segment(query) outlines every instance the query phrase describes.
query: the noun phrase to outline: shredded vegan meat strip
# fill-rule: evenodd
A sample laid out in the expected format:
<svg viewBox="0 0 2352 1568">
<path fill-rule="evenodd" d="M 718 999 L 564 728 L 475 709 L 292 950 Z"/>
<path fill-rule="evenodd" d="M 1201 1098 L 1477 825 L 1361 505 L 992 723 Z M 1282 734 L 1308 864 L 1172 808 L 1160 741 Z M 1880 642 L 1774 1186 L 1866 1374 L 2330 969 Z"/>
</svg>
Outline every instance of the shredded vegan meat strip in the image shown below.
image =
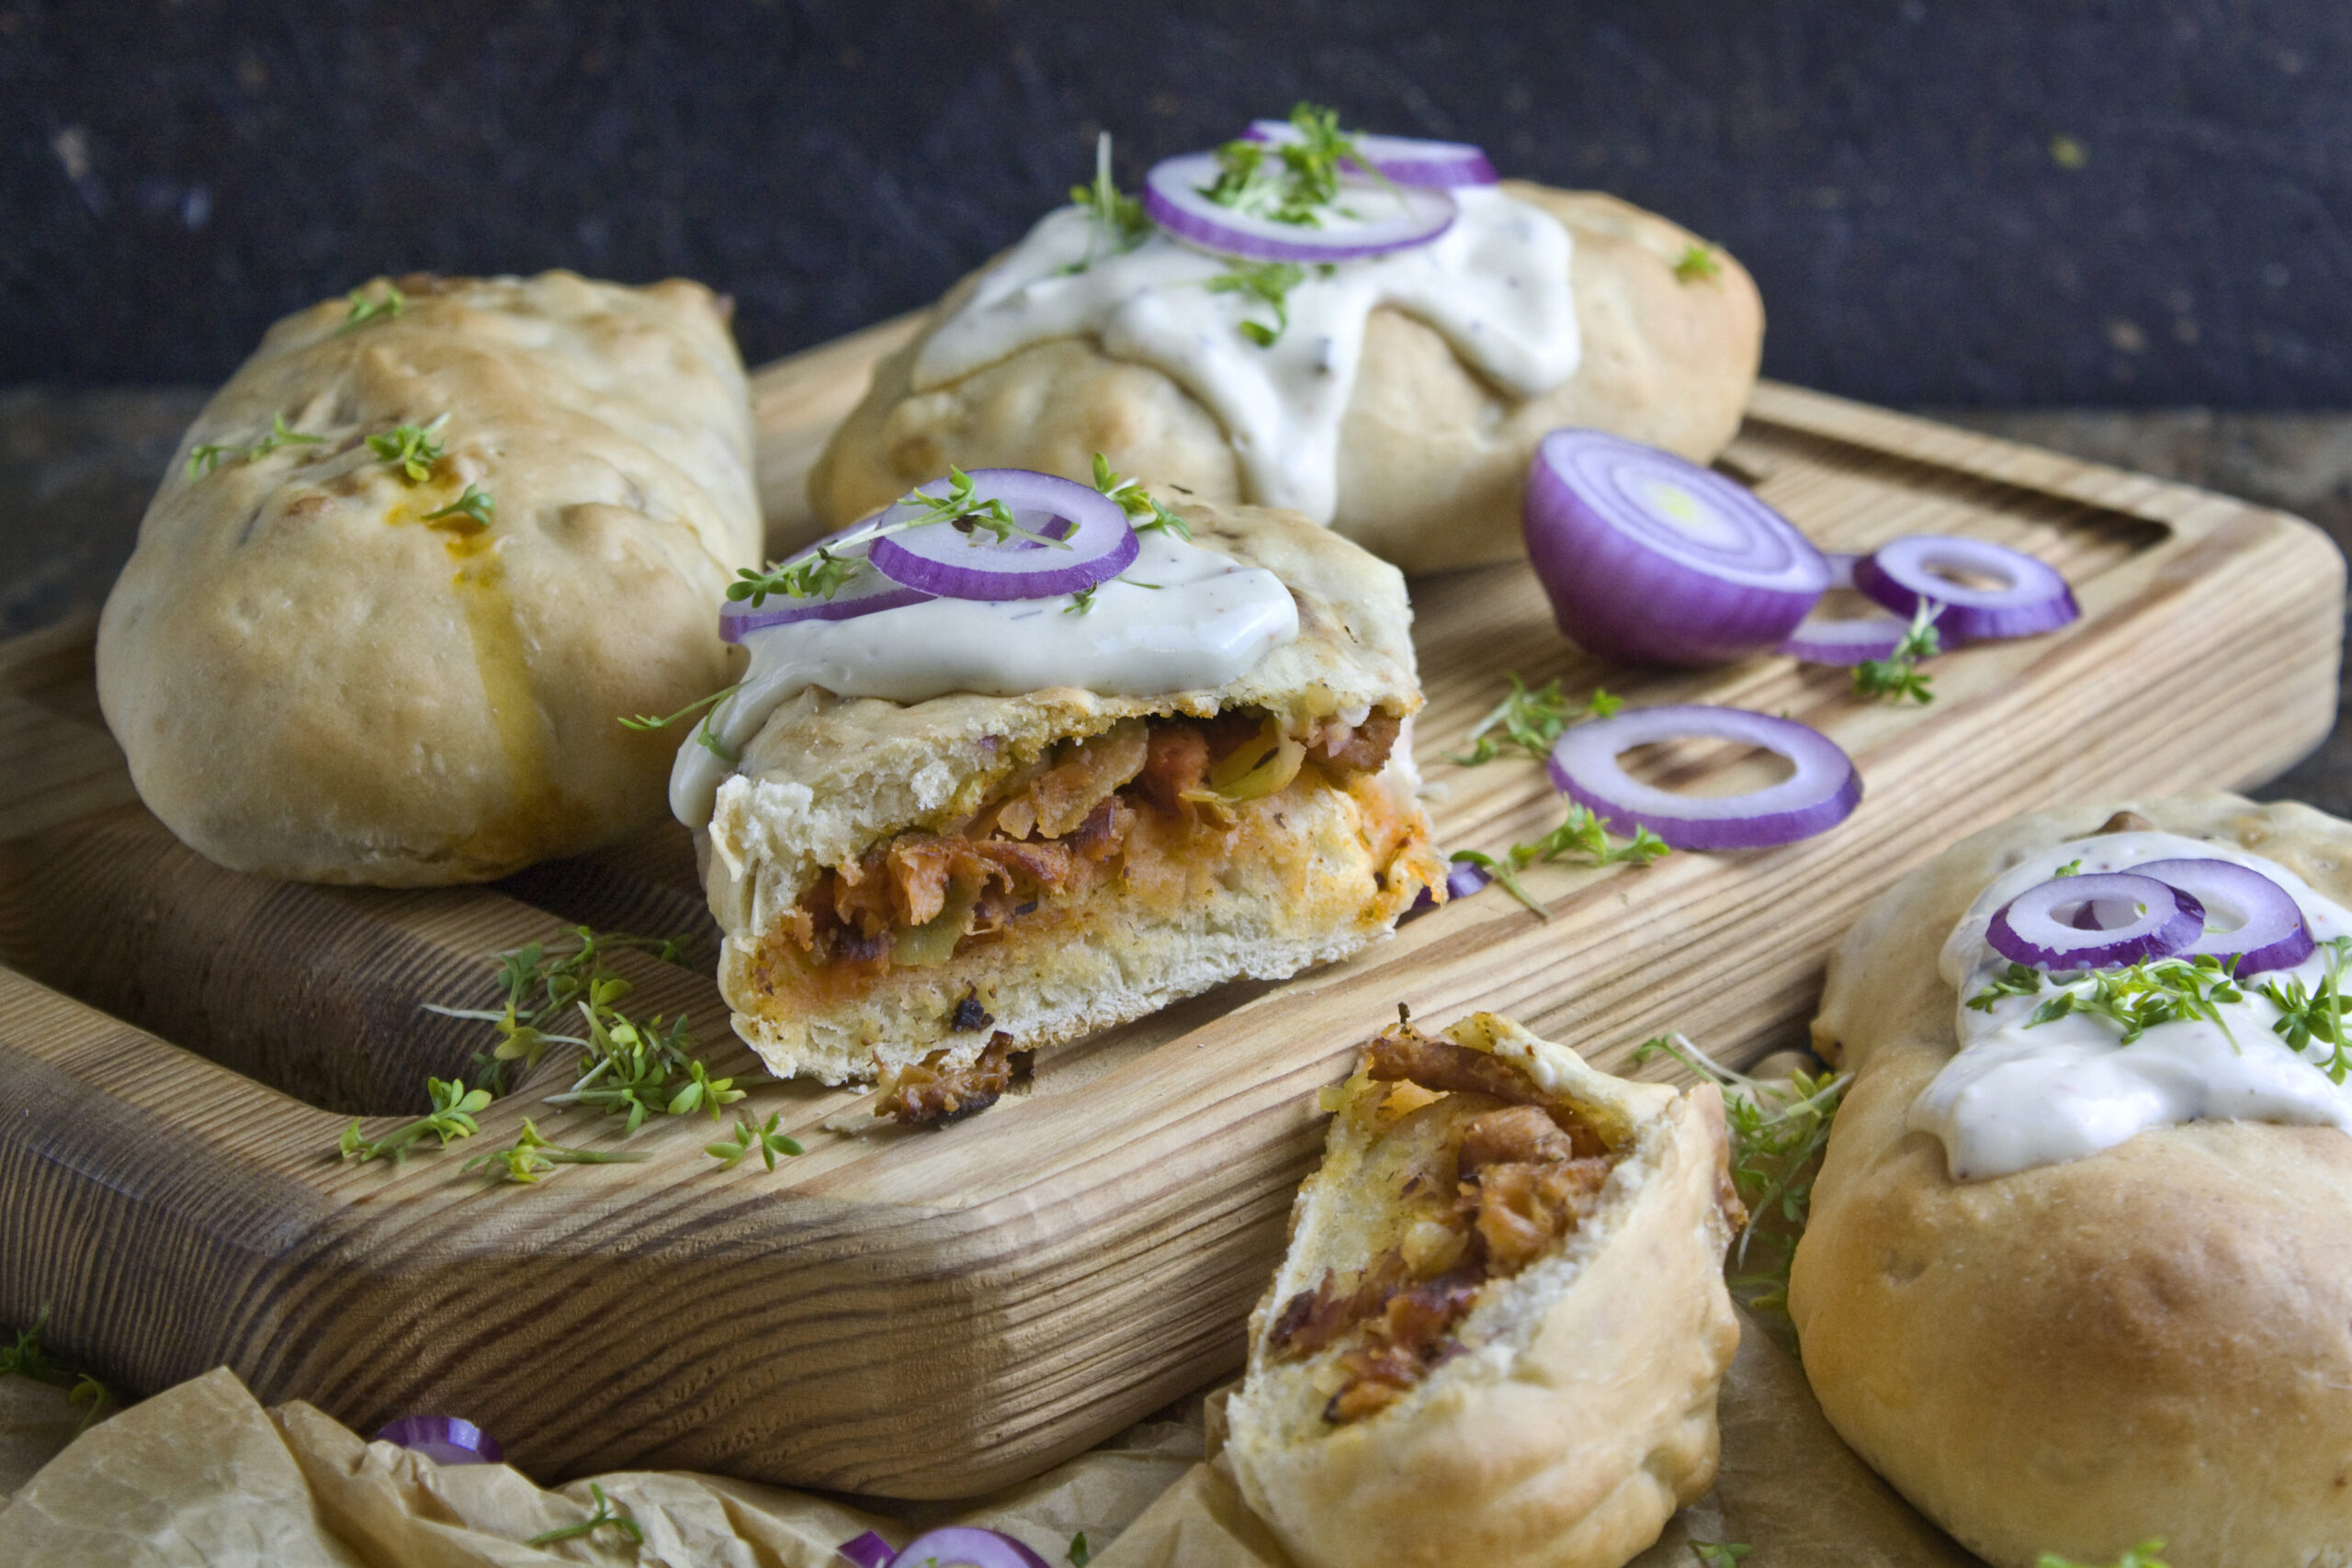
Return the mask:
<svg viewBox="0 0 2352 1568">
<path fill-rule="evenodd" d="M 999 1031 L 976 1060 L 963 1068 L 946 1066 L 947 1050 L 934 1051 L 921 1063 L 902 1068 L 892 1087 L 876 1101 L 876 1112 L 906 1124 L 943 1125 L 994 1105 L 1026 1066 L 1031 1053 L 1015 1051 L 1012 1035 Z"/>
<path fill-rule="evenodd" d="M 1409 1081 L 1434 1092 L 1474 1092 L 1512 1103 L 1543 1108 L 1574 1141 L 1578 1156 L 1600 1156 L 1607 1151 L 1598 1134 L 1506 1060 L 1445 1040 L 1425 1036 L 1407 1023 L 1383 1032 L 1370 1043 L 1366 1071 L 1378 1081 Z"/>
</svg>

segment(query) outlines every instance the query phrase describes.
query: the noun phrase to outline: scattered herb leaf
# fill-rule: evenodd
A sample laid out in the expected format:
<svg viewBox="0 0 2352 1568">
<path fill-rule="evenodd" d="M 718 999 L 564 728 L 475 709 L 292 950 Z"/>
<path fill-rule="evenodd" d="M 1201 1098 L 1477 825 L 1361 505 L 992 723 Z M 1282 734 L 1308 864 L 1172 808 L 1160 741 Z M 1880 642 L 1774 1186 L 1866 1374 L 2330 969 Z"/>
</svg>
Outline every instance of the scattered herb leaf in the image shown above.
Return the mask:
<svg viewBox="0 0 2352 1568">
<path fill-rule="evenodd" d="M 2342 1084 L 2352 1068 L 2352 1052 L 2346 1040 L 2342 986 L 2348 953 L 2352 953 L 2352 937 L 2338 937 L 2323 945 L 2328 952 L 2325 973 L 2314 993 L 2300 979 L 2264 982 L 2260 992 L 2282 1013 L 2272 1028 L 2299 1055 L 2315 1043 L 2327 1046 L 2332 1054 L 2327 1061 L 2316 1064 L 2335 1084 Z"/>
<path fill-rule="evenodd" d="M 1287 294 L 1306 278 L 1304 269 L 1295 263 L 1278 261 L 1260 263 L 1232 263 L 1227 271 L 1204 280 L 1204 287 L 1213 293 L 1244 294 L 1268 306 L 1274 314 L 1274 324 L 1271 327 L 1247 318 L 1238 324 L 1241 333 L 1262 349 L 1272 346 L 1288 328 Z"/>
<path fill-rule="evenodd" d="M 326 437 L 297 432 L 287 426 L 283 414 L 273 414 L 273 426 L 271 432 L 252 445 L 242 448 L 212 444 L 200 445 L 192 449 L 189 461 L 190 479 L 202 477 L 215 471 L 223 461 L 251 462 L 287 445 L 322 445 Z"/>
<path fill-rule="evenodd" d="M 2056 868 L 2053 874 L 2053 878 L 2070 877 L 2079 874 L 2083 863 L 2082 859 L 2078 858 Z"/>
<path fill-rule="evenodd" d="M 2059 987 L 2055 995 L 2039 1007 L 2026 1027 L 2039 1026 L 2075 1013 L 2108 1018 L 2122 1030 L 2120 1044 L 2132 1045 L 2148 1028 L 2186 1019 L 2199 1019 L 2213 1023 L 2237 1045 L 2218 1007 L 2245 999 L 2234 981 L 2235 956 L 2225 961 L 2209 953 L 2192 959 L 2164 958 L 2128 966 L 2098 971 Z"/>
<path fill-rule="evenodd" d="M 1514 844 L 1501 859 L 1476 851 L 1455 852 L 1450 858 L 1452 863 L 1475 864 L 1485 870 L 1517 900 L 1547 922 L 1550 913 L 1525 890 L 1517 874 L 1537 862 L 1550 863 L 1574 852 L 1589 855 L 1595 867 L 1628 862 L 1645 866 L 1670 852 L 1670 848 L 1646 828 L 1638 826 L 1633 839 L 1621 845 L 1611 845 L 1604 824 L 1591 809 L 1573 800 L 1566 803 L 1564 822 L 1536 840 Z"/>
<path fill-rule="evenodd" d="M 476 1118 L 495 1098 L 490 1089 L 483 1088 L 468 1089 L 461 1078 L 443 1079 L 428 1077 L 427 1085 L 433 1109 L 426 1115 L 401 1126 L 379 1140 L 364 1139 L 361 1120 L 355 1118 L 339 1141 L 340 1155 L 365 1162 L 388 1156 L 398 1165 L 403 1162 L 411 1147 L 430 1134 L 437 1137 L 443 1149 L 458 1138 L 470 1136 L 480 1130 Z"/>
<path fill-rule="evenodd" d="M 624 728 L 640 731 L 660 730 L 703 709 L 709 709 L 695 734 L 697 743 L 731 764 L 738 760 L 718 739 L 714 728 L 718 705 L 741 688 L 743 682 L 740 682 L 695 700 L 672 715 L 659 717 L 640 715 L 621 717 L 618 721 Z"/>
<path fill-rule="evenodd" d="M 481 1155 L 460 1168 L 466 1171 L 495 1166 L 501 1168 L 506 1180 L 516 1183 L 535 1183 L 560 1164 L 585 1164 L 638 1163 L 651 1157 L 648 1155 L 625 1151 L 582 1149 L 559 1145 L 542 1137 L 530 1118 L 526 1118 L 513 1147 Z"/>
<path fill-rule="evenodd" d="M 748 599 L 755 608 L 763 604 L 768 594 L 797 599 L 816 598 L 830 601 L 865 565 L 860 558 L 835 556 L 829 547 L 820 546 L 815 554 L 794 563 L 763 570 L 739 569 L 738 581 L 729 586 L 726 598 L 738 603 Z"/>
<path fill-rule="evenodd" d="M 1098 452 L 1093 455 L 1093 483 L 1099 491 L 1123 507 L 1136 533 L 1161 531 L 1189 541 L 1192 537 L 1191 526 L 1144 491 L 1140 479 L 1120 477 L 1111 468 L 1103 454 Z"/>
<path fill-rule="evenodd" d="M 105 1407 L 115 1401 L 109 1388 L 89 1372 L 72 1368 L 49 1353 L 42 1341 L 51 1309 L 44 1303 L 29 1327 L 17 1332 L 13 1344 L 0 1348 L 0 1377 L 13 1373 L 69 1390 L 69 1405 L 85 1406 L 74 1434 L 77 1437 L 97 1419 Z"/>
<path fill-rule="evenodd" d="M 490 526 L 495 508 L 494 498 L 469 482 L 458 500 L 441 509 L 424 514 L 423 520 L 428 525 L 439 527 L 446 531 L 466 535 L 480 533 Z"/>
<path fill-rule="evenodd" d="M 1098 242 L 1107 247 L 1109 255 L 1132 250 L 1151 232 L 1152 223 L 1144 214 L 1140 201 L 1121 193 L 1112 176 L 1112 136 L 1107 130 L 1098 134 L 1095 177 L 1092 184 L 1071 186 L 1071 203 L 1088 211 L 1094 221 L 1096 232 L 1090 240 L 1087 256 L 1066 269 L 1073 273 L 1085 271 L 1098 258 L 1095 246 Z"/>
<path fill-rule="evenodd" d="M 2113 1568 L 2168 1568 L 2155 1554 L 2161 1552 L 2165 1544 L 2161 1539 L 2152 1539 L 2140 1543 L 2124 1553 Z M 2095 1568 L 2095 1565 L 2079 1563 L 2055 1553 L 2044 1552 L 2037 1558 L 2037 1568 Z"/>
<path fill-rule="evenodd" d="M 334 335 L 341 335 L 357 329 L 375 320 L 398 318 L 403 311 L 407 301 L 401 289 L 387 282 L 385 297 L 379 300 L 368 300 L 361 288 L 355 288 L 347 295 L 350 308 L 345 321 Z"/>
<path fill-rule="evenodd" d="M 641 1545 L 644 1540 L 642 1528 L 626 1514 L 614 1512 L 609 1500 L 599 1483 L 592 1482 L 590 1487 L 596 1505 L 595 1512 L 588 1518 L 573 1525 L 553 1529 L 530 1538 L 526 1545 L 539 1546 L 587 1536 L 598 1529 L 610 1526 L 627 1537 L 632 1543 Z"/>
<path fill-rule="evenodd" d="M 2006 997 L 2037 994 L 2043 987 L 2043 976 L 2041 971 L 2030 965 L 2013 962 L 2001 973 L 1989 981 L 1984 988 L 1968 999 L 1966 1006 L 1972 1010 L 1989 1012 Z"/>
<path fill-rule="evenodd" d="M 1358 154 L 1353 139 L 1339 130 L 1337 110 L 1302 102 L 1294 107 L 1288 119 L 1298 133 L 1298 139 L 1276 144 L 1243 139 L 1227 141 L 1216 150 L 1219 173 L 1212 185 L 1198 188 L 1203 196 L 1235 211 L 1295 226 L 1318 227 L 1338 196 L 1341 163 L 1351 161 L 1369 170 Z"/>
<path fill-rule="evenodd" d="M 1941 652 L 1939 636 L 1933 624 L 1945 607 L 1939 603 L 1922 601 L 1894 649 L 1886 660 L 1863 660 L 1853 668 L 1852 687 L 1855 695 L 1867 699 L 1887 697 L 1899 704 L 1908 699 L 1925 705 L 1934 700 L 1928 687 L 1933 678 L 1916 670 L 1918 662 Z"/>
<path fill-rule="evenodd" d="M 1699 1562 L 1708 1568 L 1734 1568 L 1754 1550 L 1747 1543 L 1690 1541 L 1690 1545 Z"/>
<path fill-rule="evenodd" d="M 1674 276 L 1684 285 L 1720 278 L 1722 269 L 1720 262 L 1709 246 L 1695 243 L 1687 246 L 1673 266 Z"/>
<path fill-rule="evenodd" d="M 1449 754 L 1447 760 L 1463 766 L 1480 765 L 1498 758 L 1506 748 L 1516 748 L 1531 760 L 1544 761 L 1559 736 L 1571 723 L 1585 717 L 1607 717 L 1622 708 L 1623 699 L 1598 688 L 1580 704 L 1563 695 L 1557 677 L 1539 689 L 1530 689 L 1515 672 L 1507 675 L 1511 690 L 1467 735 L 1464 741 L 1474 749 L 1466 754 Z"/>
<path fill-rule="evenodd" d="M 776 1155 L 798 1156 L 805 1152 L 799 1142 L 779 1131 L 781 1117 L 779 1113 L 771 1115 L 764 1124 L 756 1124 L 747 1116 L 739 1115 L 734 1138 L 706 1145 L 705 1154 L 719 1161 L 722 1169 L 730 1169 L 751 1154 L 761 1155 L 769 1172 L 776 1169 Z"/>
<path fill-rule="evenodd" d="M 1085 1532 L 1081 1530 L 1072 1537 L 1067 1556 L 1073 1568 L 1089 1568 L 1092 1554 Z"/>
<path fill-rule="evenodd" d="M 367 436 L 367 444 L 371 453 L 380 460 L 401 468 L 409 482 L 422 482 L 430 477 L 431 467 L 445 455 L 437 434 L 448 418 L 446 413 L 424 426 L 402 423 L 390 431 Z"/>
<path fill-rule="evenodd" d="M 1065 607 L 1065 614 L 1088 614 L 1092 610 L 1101 585 L 1097 583 L 1069 594 L 1070 603 Z"/>
</svg>

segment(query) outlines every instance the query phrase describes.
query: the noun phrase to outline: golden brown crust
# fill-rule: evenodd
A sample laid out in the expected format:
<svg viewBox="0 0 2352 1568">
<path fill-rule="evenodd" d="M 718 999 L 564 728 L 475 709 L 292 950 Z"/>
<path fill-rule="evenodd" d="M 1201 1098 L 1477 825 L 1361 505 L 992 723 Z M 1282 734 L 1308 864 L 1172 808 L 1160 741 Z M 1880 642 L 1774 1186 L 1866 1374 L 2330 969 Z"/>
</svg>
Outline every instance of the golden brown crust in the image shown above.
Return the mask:
<svg viewBox="0 0 2352 1568">
<path fill-rule="evenodd" d="M 616 839 L 659 818 L 675 735 L 622 729 L 622 715 L 669 712 L 729 679 L 713 614 L 731 569 L 757 557 L 761 530 L 749 475 L 750 422 L 742 374 L 716 299 L 690 282 L 629 288 L 554 272 L 532 279 L 402 279 L 406 309 L 345 333 L 346 301 L 328 301 L 281 321 L 198 419 L 141 525 L 139 547 L 107 604 L 97 644 L 99 694 L 143 799 L 185 841 L 227 866 L 293 878 L 397 886 L 475 881 Z M 368 451 L 363 437 L 447 413 L 445 456 L 419 483 Z M 249 446 L 278 419 L 325 439 L 191 478 L 187 458 L 199 442 Z M 425 516 L 458 501 L 470 483 L 495 500 L 490 527 Z"/>
<path fill-rule="evenodd" d="M 2113 805 L 2035 814 L 1973 837 L 1887 892 L 1865 913 L 1834 955 L 1815 1041 L 1860 1072 L 1838 1119 L 1793 1271 L 1790 1306 L 1823 1410 L 1859 1453 L 1965 1544 L 2001 1568 L 2030 1568 L 2042 1551 L 2100 1562 L 2142 1540 L 2161 1536 L 2174 1568 L 2289 1568 L 2352 1558 L 2352 1137 L 2335 1130 L 2217 1121 L 2149 1132 L 2092 1157 L 1966 1185 L 1950 1179 L 1939 1143 L 1905 1127 L 1909 1104 L 1955 1050 L 1954 996 L 1936 970 L 1942 941 L 1983 886 L 2030 852 L 2099 830 Z M 2219 795 L 2129 804 L 2163 830 L 2225 841 L 2278 861 L 2331 898 L 2352 897 L 2352 827 L 2297 805 L 2262 807 Z"/>
<path fill-rule="evenodd" d="M 1509 399 L 1464 365 L 1435 330 L 1393 309 L 1374 310 L 1340 444 L 1337 530 L 1409 571 L 1442 570 L 1521 555 L 1520 501 L 1523 474 L 1538 438 L 1561 425 L 1589 425 L 1709 461 L 1735 434 L 1759 362 L 1764 315 L 1754 284 L 1734 258 L 1715 251 L 1716 276 L 1681 279 L 1675 267 L 1698 236 L 1613 197 L 1506 181 L 1509 194 L 1544 208 L 1569 229 L 1575 243 L 1571 269 L 1583 342 L 1583 367 L 1564 387 L 1532 399 Z M 834 435 L 810 476 L 810 500 L 825 528 L 851 521 L 956 463 L 1035 468 L 1084 479 L 1098 450 L 1118 469 L 1216 502 L 1244 501 L 1242 474 L 1216 416 L 1159 369 L 1110 358 L 1090 341 L 1062 338 L 1035 345 L 946 387 L 915 394 L 910 374 L 927 333 L 878 365 L 870 392 Z M 945 320 L 973 288 L 977 273 L 943 299 L 934 319 Z"/>
</svg>

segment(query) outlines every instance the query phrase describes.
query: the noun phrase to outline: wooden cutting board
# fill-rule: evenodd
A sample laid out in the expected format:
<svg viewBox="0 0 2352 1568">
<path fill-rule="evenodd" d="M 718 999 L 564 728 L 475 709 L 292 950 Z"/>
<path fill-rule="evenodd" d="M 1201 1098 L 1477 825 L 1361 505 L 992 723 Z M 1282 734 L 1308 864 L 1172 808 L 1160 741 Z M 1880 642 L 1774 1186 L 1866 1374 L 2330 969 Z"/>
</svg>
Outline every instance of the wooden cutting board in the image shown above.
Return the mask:
<svg viewBox="0 0 2352 1568">
<path fill-rule="evenodd" d="M 1841 741 L 1868 781 L 1855 818 L 1815 841 L 1765 852 L 1674 855 L 1648 869 L 1530 871 L 1547 924 L 1495 890 L 1418 918 L 1362 958 L 1280 986 L 1242 985 L 1043 1056 L 1029 1092 L 949 1130 L 839 1138 L 817 1125 L 856 1095 L 762 1082 L 748 1106 L 782 1114 L 809 1149 L 773 1175 L 706 1158 L 710 1122 L 666 1120 L 634 1139 L 649 1164 L 567 1169 L 537 1187 L 493 1186 L 458 1168 L 469 1153 L 509 1144 L 527 1113 L 561 1142 L 615 1145 L 612 1129 L 538 1104 L 562 1068 L 555 1060 L 489 1111 L 473 1144 L 392 1167 L 339 1164 L 334 1141 L 354 1111 L 378 1134 L 421 1109 L 424 1077 L 462 1069 L 482 1032 L 417 1009 L 492 999 L 490 952 L 561 934 L 567 922 L 691 935 L 707 963 L 714 942 L 679 830 L 478 889 L 390 892 L 277 885 L 218 870 L 180 847 L 138 804 L 96 710 L 86 624 L 0 647 L 0 1322 L 24 1323 L 46 1304 L 53 1346 L 132 1389 L 156 1389 L 225 1361 L 266 1401 L 308 1398 L 363 1431 L 413 1411 L 466 1415 L 540 1477 L 643 1465 L 912 1497 L 966 1495 L 1035 1472 L 1239 1363 L 1245 1315 L 1271 1274 L 1292 1191 L 1320 1145 L 1312 1097 L 1403 1001 L 1430 1021 L 1497 1008 L 1616 1068 L 1644 1037 L 1678 1026 L 1734 1062 L 1801 1040 L 1826 947 L 1874 892 L 1970 829 L 2052 802 L 2239 784 L 2274 774 L 2322 739 L 2334 713 L 2345 563 L 2317 530 L 2284 514 L 1777 385 L 1762 386 L 1726 463 L 1828 548 L 1859 549 L 1908 531 L 1969 533 L 2025 547 L 2068 573 L 2086 615 L 2061 635 L 1968 649 L 1937 662 L 1932 707 L 1859 704 L 1838 672 L 1773 659 L 1680 674 L 1602 669 L 1562 643 L 1524 567 L 1487 568 L 1413 585 L 1429 705 L 1416 740 L 1442 843 L 1498 852 L 1557 822 L 1558 806 L 1533 763 L 1445 761 L 1511 672 L 1619 691 L 1637 705 L 1698 699 L 1792 714 Z M 780 530 L 797 526 L 806 466 L 903 321 L 775 367 L 759 377 L 763 488 Z M 713 1051 L 753 1077 L 706 974 L 639 964 L 647 1010 L 690 1010 Z M 1692 750 L 1663 759 L 1652 775 L 1705 790 L 1743 776 L 1739 761 Z"/>
</svg>

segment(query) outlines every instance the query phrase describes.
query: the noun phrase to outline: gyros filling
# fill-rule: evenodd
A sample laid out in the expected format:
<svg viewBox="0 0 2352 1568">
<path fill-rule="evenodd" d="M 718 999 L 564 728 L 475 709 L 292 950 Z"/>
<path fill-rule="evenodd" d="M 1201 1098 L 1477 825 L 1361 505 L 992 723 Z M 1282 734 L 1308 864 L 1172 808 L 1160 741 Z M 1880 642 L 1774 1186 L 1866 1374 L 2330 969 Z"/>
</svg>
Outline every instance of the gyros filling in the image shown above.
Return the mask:
<svg viewBox="0 0 2352 1568">
<path fill-rule="evenodd" d="M 818 967 L 838 974 L 878 976 L 893 967 L 944 963 L 972 942 L 1007 930 L 1144 856 L 1204 852 L 1216 837 L 1193 830 L 1230 821 L 1234 807 L 1301 785 L 1342 787 L 1384 767 L 1400 728 L 1396 716 L 1376 710 L 1358 725 L 1325 721 L 1301 740 L 1261 710 L 1245 709 L 1208 718 L 1126 719 L 1099 735 L 1062 744 L 1010 779 L 990 803 L 952 831 L 910 831 L 819 878 L 784 923 L 790 940 Z"/>
<path fill-rule="evenodd" d="M 1346 1346 L 1336 1363 L 1341 1382 L 1324 1410 L 1325 1420 L 1342 1425 L 1383 1410 L 1462 1349 L 1453 1332 L 1487 1282 L 1511 1277 L 1572 1234 L 1590 1213 L 1623 1149 L 1611 1153 L 1596 1129 L 1506 1059 L 1422 1034 L 1405 1022 L 1370 1043 L 1364 1068 L 1374 1080 L 1409 1084 L 1431 1096 L 1478 1096 L 1498 1103 L 1461 1123 L 1457 1139 L 1407 1175 L 1397 1197 L 1419 1215 L 1400 1243 L 1374 1259 L 1350 1285 L 1328 1269 L 1315 1289 L 1298 1292 L 1283 1305 L 1270 1337 L 1276 1351 L 1303 1359 L 1336 1344 Z"/>
</svg>

